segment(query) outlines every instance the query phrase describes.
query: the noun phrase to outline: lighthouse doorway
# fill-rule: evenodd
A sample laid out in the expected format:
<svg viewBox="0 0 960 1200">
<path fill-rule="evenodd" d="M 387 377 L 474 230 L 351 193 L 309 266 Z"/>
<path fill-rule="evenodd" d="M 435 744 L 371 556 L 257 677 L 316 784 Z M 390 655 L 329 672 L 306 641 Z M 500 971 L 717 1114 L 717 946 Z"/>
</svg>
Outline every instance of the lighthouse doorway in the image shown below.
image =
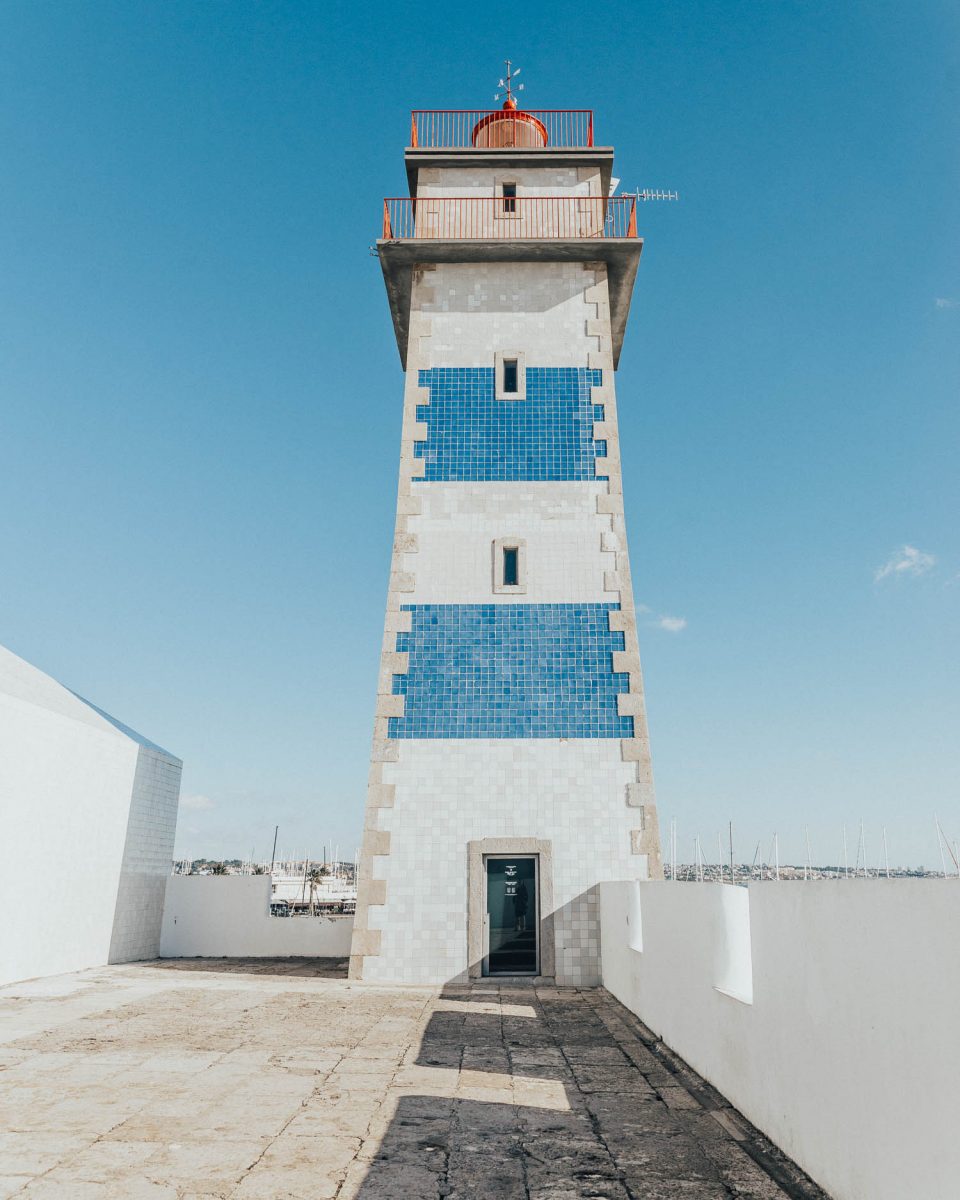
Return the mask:
<svg viewBox="0 0 960 1200">
<path fill-rule="evenodd" d="M 539 971 L 539 864 L 537 855 L 492 855 L 485 858 L 485 932 L 484 975 L 537 975 Z"/>
</svg>

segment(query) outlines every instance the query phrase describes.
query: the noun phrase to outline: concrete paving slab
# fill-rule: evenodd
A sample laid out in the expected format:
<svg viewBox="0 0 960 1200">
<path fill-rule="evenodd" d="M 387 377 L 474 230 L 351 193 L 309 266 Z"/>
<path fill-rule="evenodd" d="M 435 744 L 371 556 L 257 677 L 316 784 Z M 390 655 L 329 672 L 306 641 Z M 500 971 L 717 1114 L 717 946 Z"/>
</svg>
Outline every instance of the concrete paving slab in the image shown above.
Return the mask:
<svg viewBox="0 0 960 1200">
<path fill-rule="evenodd" d="M 604 991 L 486 982 L 480 987 L 396 988 L 347 981 L 342 963 L 294 960 L 178 960 L 108 968 L 0 991 L 0 1128 L 0 1197 L 115 1200 L 207 1198 L 273 1200 L 581 1200 L 824 1200 L 810 1181 Z"/>
</svg>

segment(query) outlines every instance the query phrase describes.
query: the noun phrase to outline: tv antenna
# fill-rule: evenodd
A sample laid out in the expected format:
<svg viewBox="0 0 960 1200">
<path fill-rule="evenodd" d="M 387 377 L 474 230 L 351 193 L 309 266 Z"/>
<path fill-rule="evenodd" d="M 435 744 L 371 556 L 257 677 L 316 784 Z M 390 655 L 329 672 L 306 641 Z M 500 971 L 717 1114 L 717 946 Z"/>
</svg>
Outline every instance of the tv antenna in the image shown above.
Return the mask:
<svg viewBox="0 0 960 1200">
<path fill-rule="evenodd" d="M 504 60 L 506 68 L 506 76 L 498 81 L 499 90 L 494 97 L 495 103 L 505 96 L 507 106 L 512 108 L 515 104 L 513 97 L 513 82 L 522 70 L 518 67 L 515 71 L 511 69 L 512 65 L 511 60 Z M 524 84 L 521 83 L 515 87 L 518 92 L 524 90 Z"/>
<path fill-rule="evenodd" d="M 628 196 L 635 196 L 638 201 L 679 201 L 679 194 L 677 191 L 645 188 L 643 189 L 638 188 L 635 192 L 626 192 L 620 194 Z"/>
</svg>

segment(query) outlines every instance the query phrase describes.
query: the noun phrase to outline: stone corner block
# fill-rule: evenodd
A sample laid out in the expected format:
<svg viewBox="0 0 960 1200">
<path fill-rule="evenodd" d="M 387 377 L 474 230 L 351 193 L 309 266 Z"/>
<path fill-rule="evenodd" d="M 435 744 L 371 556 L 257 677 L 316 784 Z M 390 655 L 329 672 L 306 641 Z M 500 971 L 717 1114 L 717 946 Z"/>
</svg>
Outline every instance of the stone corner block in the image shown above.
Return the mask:
<svg viewBox="0 0 960 1200">
<path fill-rule="evenodd" d="M 623 650 L 625 651 L 612 651 L 612 666 L 614 673 L 620 673 L 639 672 L 640 668 L 639 652 Z"/>
<path fill-rule="evenodd" d="M 621 578 L 618 572 L 614 571 L 603 571 L 603 590 L 607 592 L 620 592 L 623 586 Z"/>
<path fill-rule="evenodd" d="M 377 717 L 396 718 L 403 718 L 405 709 L 405 696 L 389 694 L 377 696 L 376 713 Z"/>
<path fill-rule="evenodd" d="M 364 857 L 372 855 L 385 856 L 390 855 L 390 848 L 391 834 L 387 831 L 368 828 L 364 831 L 362 845 L 362 853 Z"/>
<path fill-rule="evenodd" d="M 644 714 L 643 696 L 632 693 L 621 693 L 617 695 L 617 705 L 618 715 L 623 716 L 631 716 L 636 717 Z"/>
<path fill-rule="evenodd" d="M 407 632 L 412 632 L 412 619 L 413 615 L 411 611 L 392 610 L 387 612 L 386 631 L 394 633 Z"/>
<path fill-rule="evenodd" d="M 409 673 L 409 653 L 393 650 L 383 650 L 381 660 L 381 667 L 384 674 L 391 675 L 400 675 Z"/>
<path fill-rule="evenodd" d="M 623 498 L 622 493 L 609 492 L 605 494 L 600 493 L 597 497 L 597 511 L 598 515 L 623 515 Z"/>
<path fill-rule="evenodd" d="M 390 590 L 398 592 L 411 592 L 415 590 L 416 584 L 416 578 L 414 573 L 410 572 L 397 571 L 391 573 L 390 580 Z"/>
<path fill-rule="evenodd" d="M 373 746 L 371 757 L 373 762 L 397 762 L 399 759 L 399 747 L 396 741 L 391 739 L 376 739 Z"/>
<path fill-rule="evenodd" d="M 626 784 L 626 802 L 628 807 L 637 808 L 643 812 L 647 804 L 653 802 L 653 789 L 651 780 L 644 779 L 643 781 L 631 782 Z M 645 822 L 645 814 L 641 819 L 641 826 Z"/>
<path fill-rule="evenodd" d="M 624 632 L 631 628 L 636 623 L 631 620 L 631 615 L 628 610 L 623 608 L 609 610 L 608 615 L 609 629 L 613 632 Z"/>
<path fill-rule="evenodd" d="M 649 748 L 647 742 L 643 739 L 639 738 L 621 739 L 621 753 L 622 761 L 627 762 L 645 762 L 649 756 Z"/>
<path fill-rule="evenodd" d="M 395 801 L 395 784 L 371 783 L 368 787 L 367 798 L 369 806 L 373 808 L 393 808 Z"/>
<path fill-rule="evenodd" d="M 354 929 L 351 945 L 351 958 L 358 956 L 378 955 L 380 953 L 381 933 L 380 929 L 372 930 L 358 930 Z"/>
</svg>

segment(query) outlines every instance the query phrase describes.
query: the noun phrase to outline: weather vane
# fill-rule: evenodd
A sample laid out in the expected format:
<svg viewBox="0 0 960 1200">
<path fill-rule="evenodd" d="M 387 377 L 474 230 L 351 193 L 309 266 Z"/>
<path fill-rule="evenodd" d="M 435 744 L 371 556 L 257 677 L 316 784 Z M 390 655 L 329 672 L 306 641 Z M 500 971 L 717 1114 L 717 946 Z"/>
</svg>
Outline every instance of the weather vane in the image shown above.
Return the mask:
<svg viewBox="0 0 960 1200">
<path fill-rule="evenodd" d="M 498 85 L 500 89 L 494 96 L 494 102 L 499 101 L 503 96 L 507 97 L 505 102 L 508 107 L 513 107 L 515 103 L 512 92 L 513 91 L 512 84 L 514 79 L 520 74 L 521 68 L 511 71 L 511 60 L 504 60 L 506 68 L 506 76 L 498 81 Z M 518 92 L 524 90 L 524 84 L 520 83 L 516 88 Z"/>
</svg>

